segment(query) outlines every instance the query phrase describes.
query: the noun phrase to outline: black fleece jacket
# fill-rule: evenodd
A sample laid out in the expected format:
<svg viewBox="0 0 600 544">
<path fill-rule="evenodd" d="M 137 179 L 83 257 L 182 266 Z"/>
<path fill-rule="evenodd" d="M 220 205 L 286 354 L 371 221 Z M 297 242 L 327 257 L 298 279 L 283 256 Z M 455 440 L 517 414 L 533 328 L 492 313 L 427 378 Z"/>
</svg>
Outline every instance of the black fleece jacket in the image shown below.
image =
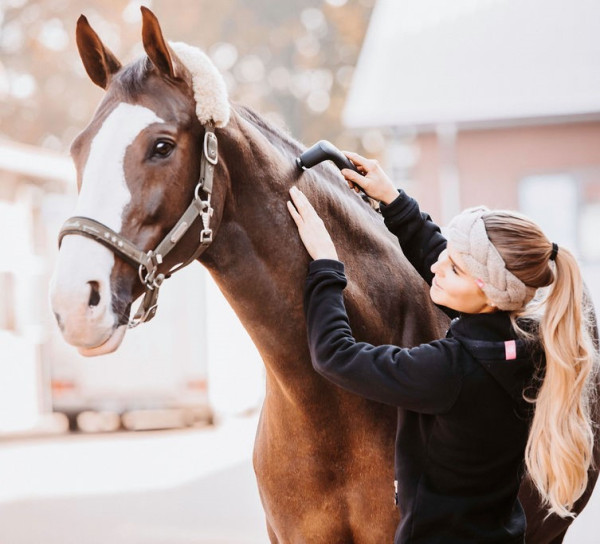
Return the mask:
<svg viewBox="0 0 600 544">
<path fill-rule="evenodd" d="M 536 363 L 540 358 L 538 345 L 527 345 L 516 337 L 507 312 L 461 316 L 452 322 L 446 338 L 408 349 L 390 345 L 374 346 L 354 340 L 343 301 L 343 290 L 346 285 L 343 265 L 340 261 L 318 260 L 311 263 L 305 291 L 305 306 L 310 350 L 314 367 L 321 374 L 342 388 L 373 400 L 398 407 L 396 454 L 397 497 L 402 519 L 396 533 L 395 544 L 523 543 L 526 524 L 524 513 L 517 496 L 523 471 L 524 450 L 532 414 L 531 405 L 523 400 L 524 389 L 533 387 Z M 399 198 L 381 209 L 387 226 L 398 238 L 405 255 L 428 283 L 432 280 L 431 265 L 446 246 L 446 241 L 428 215 L 421 213 L 415 200 L 400 191 Z"/>
</svg>

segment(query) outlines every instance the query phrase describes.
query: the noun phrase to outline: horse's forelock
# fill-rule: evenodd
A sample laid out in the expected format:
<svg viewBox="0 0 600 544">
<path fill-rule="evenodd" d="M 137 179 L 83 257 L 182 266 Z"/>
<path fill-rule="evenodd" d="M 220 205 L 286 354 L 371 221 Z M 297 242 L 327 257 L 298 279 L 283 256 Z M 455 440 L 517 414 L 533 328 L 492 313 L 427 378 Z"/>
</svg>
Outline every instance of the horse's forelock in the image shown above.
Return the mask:
<svg viewBox="0 0 600 544">
<path fill-rule="evenodd" d="M 142 57 L 122 68 L 115 80 L 124 94 L 128 97 L 134 97 L 143 92 L 146 81 L 152 69 L 152 65 L 148 57 Z"/>
</svg>

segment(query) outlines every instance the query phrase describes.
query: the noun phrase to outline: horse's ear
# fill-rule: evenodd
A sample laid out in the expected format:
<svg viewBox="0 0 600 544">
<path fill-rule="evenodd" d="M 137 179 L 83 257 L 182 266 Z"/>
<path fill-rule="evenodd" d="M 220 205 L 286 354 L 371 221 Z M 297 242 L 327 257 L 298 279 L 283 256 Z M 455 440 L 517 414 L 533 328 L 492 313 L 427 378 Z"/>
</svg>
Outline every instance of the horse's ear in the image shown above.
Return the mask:
<svg viewBox="0 0 600 544">
<path fill-rule="evenodd" d="M 87 73 L 93 82 L 102 88 L 106 89 L 113 74 L 121 68 L 121 64 L 111 51 L 105 47 L 96 33 L 91 27 L 86 17 L 81 15 L 77 21 L 76 34 L 76 41 L 80 56 L 82 60 Z"/>
<path fill-rule="evenodd" d="M 175 78 L 175 71 L 173 61 L 167 44 L 164 38 L 157 18 L 148 8 L 141 6 L 143 24 L 142 27 L 142 39 L 144 48 L 149 58 L 156 68 L 171 78 Z"/>
</svg>

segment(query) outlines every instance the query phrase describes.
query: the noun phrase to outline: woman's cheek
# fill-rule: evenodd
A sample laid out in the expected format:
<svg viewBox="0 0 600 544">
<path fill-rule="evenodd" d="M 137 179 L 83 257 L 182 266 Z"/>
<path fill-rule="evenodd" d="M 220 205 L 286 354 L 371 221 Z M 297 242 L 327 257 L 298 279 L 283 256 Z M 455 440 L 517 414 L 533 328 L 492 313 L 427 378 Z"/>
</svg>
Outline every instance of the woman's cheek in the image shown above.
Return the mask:
<svg viewBox="0 0 600 544">
<path fill-rule="evenodd" d="M 430 289 L 430 297 L 434 303 L 438 304 L 442 304 L 442 303 L 444 299 L 444 295 L 443 291 L 442 291 L 434 285 L 432 285 Z"/>
</svg>

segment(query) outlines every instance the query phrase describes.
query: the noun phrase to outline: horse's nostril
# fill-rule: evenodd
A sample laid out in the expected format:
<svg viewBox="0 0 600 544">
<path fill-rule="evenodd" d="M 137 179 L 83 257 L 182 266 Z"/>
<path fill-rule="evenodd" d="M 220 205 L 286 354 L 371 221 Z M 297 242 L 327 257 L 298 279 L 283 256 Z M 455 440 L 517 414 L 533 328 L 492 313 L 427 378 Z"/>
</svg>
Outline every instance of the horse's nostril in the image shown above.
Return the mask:
<svg viewBox="0 0 600 544">
<path fill-rule="evenodd" d="M 90 286 L 90 294 L 88 304 L 90 307 L 97 306 L 100 301 L 100 292 L 99 283 L 96 281 L 89 281 L 88 283 Z"/>
</svg>

